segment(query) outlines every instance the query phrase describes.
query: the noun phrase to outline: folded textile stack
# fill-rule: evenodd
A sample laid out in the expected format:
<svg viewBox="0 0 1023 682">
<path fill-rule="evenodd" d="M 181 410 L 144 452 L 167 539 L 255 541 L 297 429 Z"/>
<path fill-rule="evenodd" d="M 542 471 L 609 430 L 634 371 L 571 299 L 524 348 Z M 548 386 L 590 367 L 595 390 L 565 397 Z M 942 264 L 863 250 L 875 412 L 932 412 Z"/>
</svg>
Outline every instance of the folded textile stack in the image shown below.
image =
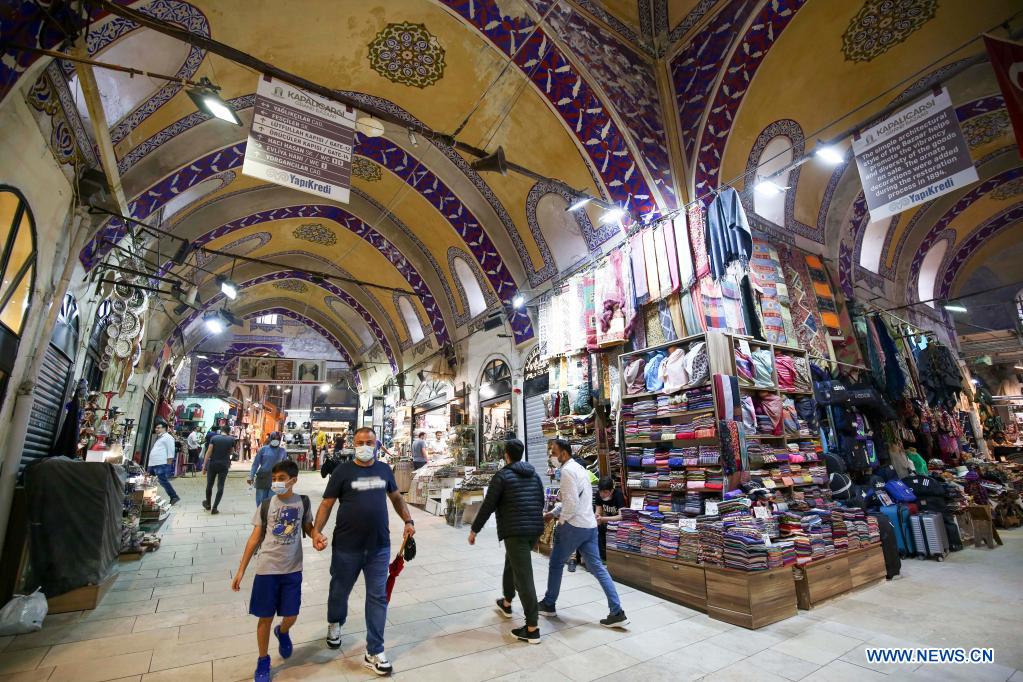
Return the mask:
<svg viewBox="0 0 1023 682">
<path fill-rule="evenodd" d="M 724 475 L 722 467 L 709 467 L 704 470 L 705 476 L 704 489 L 708 491 L 719 491 L 723 490 L 724 484 Z"/>
<path fill-rule="evenodd" d="M 793 565 L 797 560 L 794 543 L 791 541 L 775 542 L 767 548 L 768 560 L 769 568 L 776 568 Z"/>
<path fill-rule="evenodd" d="M 867 533 L 867 542 L 872 543 L 880 543 L 880 533 L 877 518 L 868 514 L 866 517 Z"/>
<path fill-rule="evenodd" d="M 673 559 L 677 557 L 678 553 L 680 537 L 680 531 L 677 520 L 671 521 L 669 516 L 665 514 L 665 519 L 666 523 L 662 524 L 661 529 L 658 548 L 658 556 L 664 558 Z"/>
<path fill-rule="evenodd" d="M 663 514 L 644 510 L 639 515 L 640 523 L 642 527 L 640 539 L 640 553 L 646 556 L 657 556 L 660 538 L 660 530 L 663 523 Z"/>
<path fill-rule="evenodd" d="M 721 516 L 724 517 L 738 513 L 748 514 L 752 504 L 751 500 L 747 497 L 735 497 L 735 498 L 724 500 L 718 503 L 718 511 Z"/>
<path fill-rule="evenodd" d="M 687 490 L 704 490 L 706 485 L 706 469 L 697 468 L 695 469 L 690 469 L 687 471 L 686 486 Z"/>
<path fill-rule="evenodd" d="M 694 563 L 698 563 L 700 559 L 700 534 L 698 529 L 694 528 L 681 528 L 678 540 L 678 559 L 685 562 Z"/>
<path fill-rule="evenodd" d="M 658 403 L 657 399 L 647 398 L 642 400 L 630 401 L 624 404 L 622 410 L 622 419 L 647 419 L 658 416 Z"/>
<path fill-rule="evenodd" d="M 772 435 L 774 431 L 774 425 L 771 419 L 768 415 L 758 414 L 756 418 L 757 420 L 757 434 Z"/>
<path fill-rule="evenodd" d="M 715 446 L 700 446 L 698 450 L 697 461 L 700 466 L 712 466 L 720 464 L 720 454 L 718 450 Z"/>
<path fill-rule="evenodd" d="M 836 553 L 848 551 L 852 547 L 850 543 L 850 537 L 849 528 L 846 522 L 846 515 L 840 509 L 836 509 L 831 518 L 832 539 Z M 858 545 L 854 535 L 852 539 Z"/>
<path fill-rule="evenodd" d="M 628 508 L 621 509 L 622 516 L 622 520 L 617 523 L 617 527 L 615 535 L 615 548 L 622 551 L 635 552 L 639 552 L 641 544 L 642 525 L 639 522 L 639 511 Z"/>
<path fill-rule="evenodd" d="M 719 516 L 702 516 L 697 518 L 697 527 L 699 531 L 699 549 L 698 553 L 699 563 L 719 567 L 723 565 L 723 525 Z"/>
<path fill-rule="evenodd" d="M 749 571 L 768 570 L 768 564 L 767 547 L 762 535 L 755 529 L 743 527 L 736 527 L 725 530 L 722 535 L 723 548 L 722 555 L 724 567 L 738 570 Z"/>
<path fill-rule="evenodd" d="M 687 516 L 692 516 L 702 514 L 704 510 L 701 495 L 696 492 L 686 492 L 683 511 Z"/>
</svg>

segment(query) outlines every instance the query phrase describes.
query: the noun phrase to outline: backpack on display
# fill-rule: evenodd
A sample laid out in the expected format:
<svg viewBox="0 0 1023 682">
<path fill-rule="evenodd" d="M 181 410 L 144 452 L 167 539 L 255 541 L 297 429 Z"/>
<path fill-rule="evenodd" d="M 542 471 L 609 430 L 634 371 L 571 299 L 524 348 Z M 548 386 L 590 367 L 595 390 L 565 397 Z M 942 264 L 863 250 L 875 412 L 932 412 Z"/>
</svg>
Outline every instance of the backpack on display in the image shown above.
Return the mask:
<svg viewBox="0 0 1023 682">
<path fill-rule="evenodd" d="M 897 502 L 915 502 L 917 499 L 911 488 L 904 482 L 900 480 L 892 480 L 885 483 L 885 488 L 889 495 Z"/>
</svg>

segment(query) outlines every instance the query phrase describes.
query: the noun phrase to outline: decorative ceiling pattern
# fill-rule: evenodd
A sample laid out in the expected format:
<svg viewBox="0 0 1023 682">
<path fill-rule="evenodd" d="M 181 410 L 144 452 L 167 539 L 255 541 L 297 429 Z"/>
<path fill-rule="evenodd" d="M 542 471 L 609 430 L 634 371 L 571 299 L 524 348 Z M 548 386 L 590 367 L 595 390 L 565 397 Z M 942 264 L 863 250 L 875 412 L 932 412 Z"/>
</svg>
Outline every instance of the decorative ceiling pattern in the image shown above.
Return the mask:
<svg viewBox="0 0 1023 682">
<path fill-rule="evenodd" d="M 391 23 L 378 33 L 368 47 L 368 58 L 370 65 L 377 73 L 393 82 L 413 87 L 424 88 L 434 84 L 443 77 L 445 65 L 445 51 L 436 37 L 430 33 L 422 23 Z"/>
<path fill-rule="evenodd" d="M 938 8 L 938 0 L 865 0 L 864 4 L 850 23 L 842 37 L 842 52 L 847 60 L 855 62 L 868 62 L 882 55 L 894 46 L 904 42 L 911 34 L 919 29 L 928 21 L 934 18 Z"/>
<path fill-rule="evenodd" d="M 299 226 L 292 233 L 295 238 L 321 245 L 330 246 L 337 243 L 337 235 L 330 229 L 324 225 L 317 223 L 310 223 Z"/>
</svg>

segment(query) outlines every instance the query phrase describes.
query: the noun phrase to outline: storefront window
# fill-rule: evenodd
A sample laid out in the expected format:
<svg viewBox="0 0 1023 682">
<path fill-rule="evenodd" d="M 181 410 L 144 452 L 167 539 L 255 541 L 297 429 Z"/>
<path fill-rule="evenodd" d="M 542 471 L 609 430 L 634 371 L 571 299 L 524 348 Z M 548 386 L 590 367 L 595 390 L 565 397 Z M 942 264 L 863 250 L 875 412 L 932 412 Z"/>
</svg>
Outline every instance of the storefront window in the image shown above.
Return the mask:
<svg viewBox="0 0 1023 682">
<path fill-rule="evenodd" d="M 15 191 L 0 187 L 0 236 L 4 248 L 0 254 L 0 321 L 13 335 L 20 336 L 31 300 L 34 277 L 34 268 L 36 252 L 32 217 L 22 197 Z"/>
</svg>

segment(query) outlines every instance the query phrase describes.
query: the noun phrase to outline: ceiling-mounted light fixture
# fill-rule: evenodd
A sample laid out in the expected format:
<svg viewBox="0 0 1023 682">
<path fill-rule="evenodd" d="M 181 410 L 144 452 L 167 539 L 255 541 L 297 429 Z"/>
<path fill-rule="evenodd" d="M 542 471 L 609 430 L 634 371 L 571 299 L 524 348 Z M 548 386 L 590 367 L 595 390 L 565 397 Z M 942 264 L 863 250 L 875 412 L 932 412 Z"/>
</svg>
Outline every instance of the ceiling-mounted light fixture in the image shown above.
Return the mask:
<svg viewBox="0 0 1023 682">
<path fill-rule="evenodd" d="M 225 276 L 221 275 L 217 275 L 216 280 L 220 284 L 221 291 L 224 295 L 233 300 L 237 298 L 238 290 L 237 284 L 236 284 Z"/>
<path fill-rule="evenodd" d="M 512 306 L 516 309 L 520 309 L 524 305 L 525 301 L 525 297 L 521 294 L 516 294 L 512 300 Z"/>
<path fill-rule="evenodd" d="M 845 155 L 841 149 L 831 145 L 823 145 L 816 148 L 814 153 L 816 157 L 827 164 L 836 166 L 845 162 Z"/>
<path fill-rule="evenodd" d="M 626 216 L 626 210 L 620 207 L 615 207 L 610 209 L 601 216 L 599 222 L 603 224 L 608 224 L 620 221 L 620 220 Z"/>
<path fill-rule="evenodd" d="M 951 312 L 965 313 L 968 312 L 967 308 L 961 304 L 953 303 L 944 303 L 943 306 L 944 310 Z"/>
<path fill-rule="evenodd" d="M 331 387 L 330 385 L 325 383 L 326 384 L 322 384 L 319 388 L 320 393 L 326 394 L 330 391 Z"/>
<path fill-rule="evenodd" d="M 219 311 L 211 311 L 203 314 L 203 320 L 206 327 L 209 332 L 215 334 L 222 334 L 226 327 L 225 323 Z"/>
<path fill-rule="evenodd" d="M 221 373 L 221 370 L 215 367 L 213 367 L 212 366 L 211 371 L 218 375 Z"/>
<path fill-rule="evenodd" d="M 573 212 L 578 210 L 582 208 L 592 201 L 592 197 L 582 197 L 578 199 L 567 208 L 567 211 Z"/>
<path fill-rule="evenodd" d="M 291 393 L 291 389 L 289 388 L 286 389 L 285 388 L 283 392 L 286 393 L 284 394 Z"/>
<path fill-rule="evenodd" d="M 373 138 L 382 136 L 385 131 L 383 123 L 380 121 L 367 115 L 363 115 L 356 119 L 356 130 L 361 134 L 367 137 Z"/>
<path fill-rule="evenodd" d="M 191 243 L 187 240 L 185 240 L 180 242 L 179 246 L 171 260 L 178 265 L 184 265 L 186 259 L 191 250 Z"/>
<path fill-rule="evenodd" d="M 473 169 L 478 172 L 496 172 L 502 175 L 507 175 L 508 167 L 503 147 L 499 146 L 492 154 L 474 161 L 470 164 Z"/>
<path fill-rule="evenodd" d="M 189 88 L 187 93 L 197 108 L 215 118 L 240 126 L 242 122 L 230 104 L 225 101 L 218 92 L 219 88 L 212 83 L 206 76 L 199 80 L 199 85 Z"/>
<path fill-rule="evenodd" d="M 790 187 L 782 186 L 770 179 L 760 179 L 756 184 L 754 188 L 757 193 L 766 196 L 771 196 L 779 194 Z"/>
</svg>

